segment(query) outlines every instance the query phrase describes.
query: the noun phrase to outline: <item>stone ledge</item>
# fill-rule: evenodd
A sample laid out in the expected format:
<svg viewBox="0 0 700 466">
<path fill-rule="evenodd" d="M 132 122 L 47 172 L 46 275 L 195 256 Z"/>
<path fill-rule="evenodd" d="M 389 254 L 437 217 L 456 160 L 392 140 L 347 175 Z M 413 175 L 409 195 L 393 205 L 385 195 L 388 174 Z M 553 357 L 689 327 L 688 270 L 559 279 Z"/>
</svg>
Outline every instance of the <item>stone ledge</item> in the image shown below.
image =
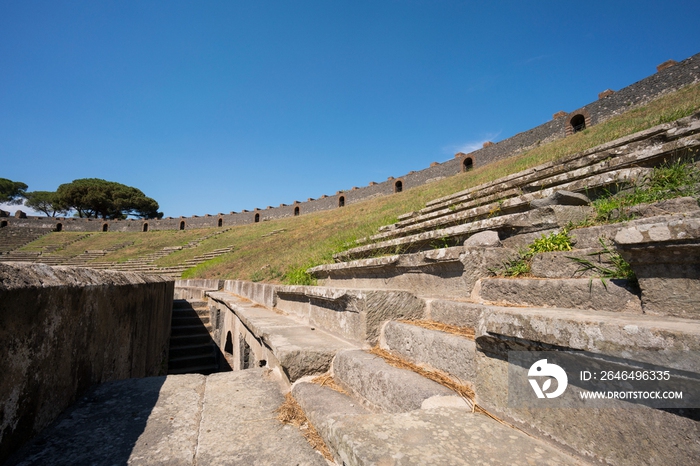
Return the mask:
<svg viewBox="0 0 700 466">
<path fill-rule="evenodd" d="M 421 408 L 426 400 L 436 397 L 445 397 L 461 399 L 455 392 L 412 371 L 391 366 L 380 357 L 358 350 L 353 351 L 342 351 L 337 354 L 333 362 L 333 375 L 336 382 L 360 399 L 372 410 L 395 413 L 409 411 Z"/>
<path fill-rule="evenodd" d="M 391 321 L 383 327 L 380 343 L 381 348 L 397 353 L 404 359 L 416 364 L 423 365 L 448 373 L 456 378 L 461 383 L 471 383 L 474 379 L 476 370 L 474 361 L 476 349 L 475 342 L 464 337 L 436 330 L 432 330 L 407 323 Z"/>
<path fill-rule="evenodd" d="M 602 311 L 627 312 L 641 314 L 642 310 L 639 297 L 627 288 L 628 284 L 626 280 L 608 279 L 604 282 L 600 279 L 577 278 L 561 279 L 550 279 L 486 278 L 477 283 L 472 294 L 473 298 L 481 302 L 520 306 L 583 309 Z"/>
<path fill-rule="evenodd" d="M 208 296 L 212 299 L 225 305 L 236 315 L 247 329 L 269 349 L 278 361 L 291 383 L 305 375 L 321 374 L 329 369 L 332 358 L 339 349 L 350 349 L 354 346 L 321 330 L 314 330 L 310 327 L 299 323 L 289 317 L 279 314 L 260 305 L 242 301 L 240 298 L 225 292 L 209 292 Z"/>
<path fill-rule="evenodd" d="M 508 427 L 486 416 L 452 408 L 440 408 L 397 414 L 374 414 L 363 416 L 349 416 L 339 419 L 331 425 L 329 431 L 330 443 L 338 445 L 338 455 L 347 465 L 364 464 L 380 465 L 399 464 L 403 465 L 492 464 L 525 465 L 536 464 L 579 465 L 586 464 L 559 451 L 542 442 L 514 429 Z"/>
<path fill-rule="evenodd" d="M 388 320 L 404 318 L 422 318 L 425 305 L 423 301 L 408 291 L 400 290 L 356 289 L 304 286 L 282 286 L 277 288 L 277 308 L 287 313 L 295 315 L 303 321 L 321 328 L 342 338 L 363 345 L 375 343 L 378 339 L 381 325 Z"/>
<path fill-rule="evenodd" d="M 610 312 L 554 308 L 550 309 L 495 306 L 466 302 L 435 300 L 430 305 L 430 319 L 452 325 L 473 326 L 476 330 L 477 341 L 482 337 L 494 335 L 516 338 L 562 347 L 599 353 L 634 351 L 647 351 L 663 357 L 664 352 L 691 351 L 700 351 L 700 321 L 675 317 L 627 314 Z M 700 362 L 688 361 L 691 365 L 677 369 L 697 370 Z"/>
<path fill-rule="evenodd" d="M 173 278 L 159 275 L 142 274 L 133 272 L 126 272 L 66 266 L 52 266 L 34 263 L 0 263 L 0 289 L 7 290 L 26 288 L 77 287 L 104 285 L 128 285 L 165 282 L 172 282 Z"/>
<path fill-rule="evenodd" d="M 622 229 L 615 235 L 615 242 L 620 246 L 643 245 L 651 243 L 659 243 L 689 241 L 696 241 L 700 239 L 700 219 L 694 218 L 676 218 L 668 222 L 658 223 L 647 223 Z"/>
<path fill-rule="evenodd" d="M 542 208 L 476 221 L 471 223 L 444 228 L 392 239 L 373 244 L 361 246 L 333 255 L 336 260 L 350 260 L 358 256 L 396 247 L 412 248 L 419 248 L 436 239 L 447 238 L 463 239 L 473 234 L 486 230 L 492 230 L 503 232 L 506 236 L 561 227 L 571 223 L 577 223 L 586 219 L 591 211 L 589 207 L 573 206 L 549 206 Z"/>
</svg>

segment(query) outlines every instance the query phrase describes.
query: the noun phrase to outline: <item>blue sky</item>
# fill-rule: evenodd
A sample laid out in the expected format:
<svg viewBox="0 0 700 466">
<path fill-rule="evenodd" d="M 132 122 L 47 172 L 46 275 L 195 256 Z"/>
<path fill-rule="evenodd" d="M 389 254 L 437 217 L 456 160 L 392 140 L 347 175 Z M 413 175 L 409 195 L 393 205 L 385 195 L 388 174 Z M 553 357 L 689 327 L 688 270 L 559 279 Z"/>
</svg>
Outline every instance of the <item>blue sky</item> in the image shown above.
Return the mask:
<svg viewBox="0 0 700 466">
<path fill-rule="evenodd" d="M 166 216 L 213 214 L 304 200 L 427 167 L 432 161 L 448 161 L 457 151 L 480 147 L 484 140 L 498 141 L 547 121 L 559 110 L 571 111 L 592 101 L 607 87 L 616 90 L 654 73 L 655 66 L 669 59 L 682 60 L 700 51 L 700 1 L 530 2 L 396 1 L 158 1 L 0 1 L 0 177 L 26 182 L 31 190 L 53 190 L 72 179 L 94 177 L 135 186 L 157 200 Z"/>
</svg>

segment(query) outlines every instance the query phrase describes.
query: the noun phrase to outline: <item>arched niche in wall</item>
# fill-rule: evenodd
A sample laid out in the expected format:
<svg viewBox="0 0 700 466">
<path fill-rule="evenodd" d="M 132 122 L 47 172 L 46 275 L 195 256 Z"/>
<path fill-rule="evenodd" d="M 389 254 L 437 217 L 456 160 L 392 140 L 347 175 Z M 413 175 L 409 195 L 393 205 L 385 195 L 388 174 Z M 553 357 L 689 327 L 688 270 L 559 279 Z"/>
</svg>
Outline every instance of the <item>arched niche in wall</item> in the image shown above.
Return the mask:
<svg viewBox="0 0 700 466">
<path fill-rule="evenodd" d="M 102 227 L 102 231 L 105 232 L 106 232 L 109 230 L 109 226 L 108 223 L 104 223 Z"/>
<path fill-rule="evenodd" d="M 256 213 L 254 217 L 254 222 L 257 223 L 260 221 L 260 214 L 258 213 Z"/>
<path fill-rule="evenodd" d="M 297 205 L 294 209 L 294 214 L 292 215 L 296 216 L 299 216 L 300 214 L 300 209 Z"/>
<path fill-rule="evenodd" d="M 462 161 L 462 172 L 466 172 L 472 170 L 474 166 L 474 162 L 473 157 L 469 156 L 471 157 L 465 157 Z"/>
<path fill-rule="evenodd" d="M 223 225 L 223 220 L 224 219 L 220 218 L 218 220 L 218 227 L 222 227 Z"/>
<path fill-rule="evenodd" d="M 185 221 L 181 221 L 179 225 L 179 230 L 185 230 Z"/>
<path fill-rule="evenodd" d="M 231 355 L 233 354 L 233 348 L 232 333 L 229 331 L 226 336 L 226 340 L 225 344 L 224 351 L 225 352 Z"/>
<path fill-rule="evenodd" d="M 591 117 L 589 112 L 585 109 L 581 109 L 569 114 L 567 121 L 566 128 L 565 128 L 567 137 L 568 136 L 581 131 L 591 126 Z"/>
<path fill-rule="evenodd" d="M 61 232 L 63 228 L 63 224 L 61 223 L 57 223 L 55 229 L 56 232 Z"/>
<path fill-rule="evenodd" d="M 339 196 L 338 201 L 338 207 L 344 207 L 345 205 L 345 197 L 343 196 Z"/>
<path fill-rule="evenodd" d="M 394 191 L 395 193 L 399 193 L 402 192 L 403 188 L 403 184 L 401 180 L 397 180 L 394 184 Z"/>
<path fill-rule="evenodd" d="M 148 223 L 147 222 L 143 224 L 142 230 L 143 232 L 147 232 L 149 227 Z"/>
</svg>

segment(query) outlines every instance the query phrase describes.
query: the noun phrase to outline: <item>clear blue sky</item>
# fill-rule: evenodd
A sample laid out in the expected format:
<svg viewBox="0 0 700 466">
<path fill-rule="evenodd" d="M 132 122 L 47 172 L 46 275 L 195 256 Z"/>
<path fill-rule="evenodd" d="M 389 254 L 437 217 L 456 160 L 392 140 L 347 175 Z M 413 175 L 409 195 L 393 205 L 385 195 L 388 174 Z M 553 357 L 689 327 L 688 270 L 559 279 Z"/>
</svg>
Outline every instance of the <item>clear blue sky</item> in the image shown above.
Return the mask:
<svg viewBox="0 0 700 466">
<path fill-rule="evenodd" d="M 213 214 L 304 200 L 427 167 L 433 161 L 447 161 L 458 151 L 505 138 L 547 121 L 559 110 L 570 111 L 596 99 L 599 91 L 622 88 L 655 72 L 655 66 L 669 59 L 682 60 L 700 51 L 700 1 L 479 2 L 453 1 L 170 1 L 0 1 L 0 177 L 26 182 L 31 190 L 54 190 L 62 183 L 93 176 L 134 186 L 157 200 L 166 216 Z"/>
</svg>

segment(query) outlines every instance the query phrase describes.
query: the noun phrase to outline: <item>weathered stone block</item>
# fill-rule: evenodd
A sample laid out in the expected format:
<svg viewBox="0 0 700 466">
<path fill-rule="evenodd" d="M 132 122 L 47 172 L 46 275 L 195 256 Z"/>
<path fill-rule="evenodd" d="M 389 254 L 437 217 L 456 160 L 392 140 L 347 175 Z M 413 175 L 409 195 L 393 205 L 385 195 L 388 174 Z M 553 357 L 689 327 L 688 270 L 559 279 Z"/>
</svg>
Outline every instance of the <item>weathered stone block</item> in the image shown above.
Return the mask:
<svg viewBox="0 0 700 466">
<path fill-rule="evenodd" d="M 350 416 L 338 419 L 330 428 L 330 440 L 338 446 L 340 460 L 347 465 L 410 465 L 489 464 L 528 465 L 533 464 L 579 465 L 581 462 L 533 438 L 497 422 L 489 417 L 453 408 L 421 410 L 398 414 L 373 414 L 365 416 Z"/>
<path fill-rule="evenodd" d="M 277 307 L 286 312 L 289 306 L 295 313 L 306 303 L 308 303 L 308 321 L 310 325 L 316 326 L 354 342 L 374 344 L 378 339 L 381 325 L 388 320 L 407 318 L 422 318 L 425 305 L 424 301 L 405 291 L 389 290 L 362 290 L 296 286 L 278 287 Z"/>
<path fill-rule="evenodd" d="M 538 208 L 553 205 L 586 206 L 590 204 L 590 199 L 586 196 L 584 194 L 576 193 L 564 190 L 558 190 L 545 198 L 532 200 L 530 203 L 531 207 Z"/>
<path fill-rule="evenodd" d="M 210 292 L 209 296 L 215 301 L 224 305 L 234 313 L 242 325 L 231 325 L 224 331 L 230 331 L 237 342 L 242 337 L 256 354 L 255 359 L 259 361 L 264 359 L 266 367 L 278 368 L 289 382 L 293 382 L 306 375 L 317 375 L 327 371 L 336 352 L 340 349 L 354 348 L 350 344 L 324 332 L 299 323 L 289 317 L 277 313 L 260 305 L 243 301 L 227 292 Z M 233 357 L 239 356 L 238 351 L 234 348 Z"/>
<path fill-rule="evenodd" d="M 368 405 L 371 409 L 392 413 L 405 412 L 420 408 L 426 400 L 435 397 L 454 397 L 459 398 L 457 394 L 445 387 L 423 377 L 409 370 L 401 369 L 391 366 L 380 357 L 361 351 L 341 351 L 336 356 L 333 362 L 333 374 L 335 381 Z"/>
<path fill-rule="evenodd" d="M 594 268 L 586 269 L 583 264 L 574 259 L 580 259 L 589 262 L 591 266 L 610 269 L 613 265 L 610 261 L 610 254 L 603 254 L 601 248 L 596 249 L 591 248 L 587 249 L 575 249 L 571 251 L 563 251 L 543 253 L 537 254 L 532 257 L 530 273 L 535 277 L 544 278 L 567 278 L 598 277 L 601 275 L 600 270 Z"/>
<path fill-rule="evenodd" d="M 626 280 L 615 280 L 583 279 L 516 279 L 488 278 L 482 280 L 475 288 L 473 295 L 475 299 L 508 305 L 542 307 L 584 309 L 619 312 L 628 312 L 641 313 L 641 304 L 638 296 L 628 288 Z"/>
<path fill-rule="evenodd" d="M 615 241 L 622 255 L 631 265 L 637 276 L 642 293 L 642 303 L 645 313 L 667 315 L 700 319 L 700 218 L 677 218 L 669 222 L 639 224 L 620 230 L 615 237 Z"/>
<path fill-rule="evenodd" d="M 435 330 L 431 330 L 410 324 L 398 322 L 388 322 L 382 330 L 381 347 L 396 353 L 408 361 L 443 371 L 455 377 L 463 383 L 471 383 L 475 376 L 475 343 L 467 338 Z"/>
<path fill-rule="evenodd" d="M 501 247 L 501 242 L 499 238 L 498 232 L 494 231 L 484 231 L 471 236 L 463 243 L 465 248 L 493 247 Z"/>
</svg>

